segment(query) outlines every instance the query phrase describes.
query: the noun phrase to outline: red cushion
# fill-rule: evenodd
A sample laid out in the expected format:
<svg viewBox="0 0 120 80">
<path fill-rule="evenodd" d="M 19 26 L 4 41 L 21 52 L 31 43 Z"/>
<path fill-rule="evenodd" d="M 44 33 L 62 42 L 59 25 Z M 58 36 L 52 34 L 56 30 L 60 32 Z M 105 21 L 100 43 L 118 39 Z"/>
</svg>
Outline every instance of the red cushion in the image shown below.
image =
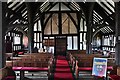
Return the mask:
<svg viewBox="0 0 120 80">
<path fill-rule="evenodd" d="M 41 68 L 39 67 L 13 67 L 13 70 L 16 71 L 21 71 L 19 70 L 28 71 L 47 71 L 49 69 L 46 67 Z"/>
<path fill-rule="evenodd" d="M 36 67 L 22 67 L 22 69 L 20 70 L 27 71 L 48 71 L 48 68 L 46 67 L 42 68 Z"/>
<path fill-rule="evenodd" d="M 78 69 L 81 71 L 91 71 L 92 69 L 92 67 L 79 67 Z"/>
<path fill-rule="evenodd" d="M 120 80 L 120 76 L 116 75 L 109 75 L 110 78 L 114 80 Z"/>
<path fill-rule="evenodd" d="M 7 76 L 7 78 L 6 76 L 4 80 L 11 80 L 17 78 L 14 76 Z"/>
<path fill-rule="evenodd" d="M 15 71 L 19 71 L 23 68 L 21 67 L 13 67 L 11 68 Z"/>
<path fill-rule="evenodd" d="M 109 66 L 108 65 L 107 70 L 113 70 L 113 66 Z"/>
<path fill-rule="evenodd" d="M 23 54 L 23 52 L 18 52 L 18 54 Z"/>
<path fill-rule="evenodd" d="M 82 70 L 85 71 L 92 71 L 92 67 L 79 67 L 78 69 L 82 71 Z M 112 66 L 108 66 L 107 69 L 108 70 L 112 70 L 114 68 Z"/>
</svg>

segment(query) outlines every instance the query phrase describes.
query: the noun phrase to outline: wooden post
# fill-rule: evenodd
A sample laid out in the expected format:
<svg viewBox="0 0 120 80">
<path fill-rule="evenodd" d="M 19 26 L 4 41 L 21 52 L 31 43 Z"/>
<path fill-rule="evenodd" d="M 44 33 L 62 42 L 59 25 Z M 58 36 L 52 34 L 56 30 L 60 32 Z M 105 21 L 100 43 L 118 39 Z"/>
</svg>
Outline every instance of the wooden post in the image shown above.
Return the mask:
<svg viewBox="0 0 120 80">
<path fill-rule="evenodd" d="M 76 60 L 75 72 L 76 78 L 79 78 L 79 74 L 78 65 L 78 61 Z"/>
</svg>

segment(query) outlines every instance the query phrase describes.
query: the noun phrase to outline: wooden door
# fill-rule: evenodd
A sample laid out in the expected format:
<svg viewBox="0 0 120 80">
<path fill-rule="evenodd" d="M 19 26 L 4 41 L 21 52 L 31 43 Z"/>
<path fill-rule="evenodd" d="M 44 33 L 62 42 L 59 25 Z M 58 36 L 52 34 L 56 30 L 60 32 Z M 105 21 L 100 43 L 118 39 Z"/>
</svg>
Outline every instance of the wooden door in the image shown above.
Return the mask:
<svg viewBox="0 0 120 80">
<path fill-rule="evenodd" d="M 66 54 L 66 41 L 67 43 L 66 39 L 67 41 L 66 37 L 58 37 L 60 38 L 56 38 L 55 42 L 56 41 L 55 51 L 56 49 L 55 54 L 56 55 L 61 55 L 65 56 Z"/>
</svg>

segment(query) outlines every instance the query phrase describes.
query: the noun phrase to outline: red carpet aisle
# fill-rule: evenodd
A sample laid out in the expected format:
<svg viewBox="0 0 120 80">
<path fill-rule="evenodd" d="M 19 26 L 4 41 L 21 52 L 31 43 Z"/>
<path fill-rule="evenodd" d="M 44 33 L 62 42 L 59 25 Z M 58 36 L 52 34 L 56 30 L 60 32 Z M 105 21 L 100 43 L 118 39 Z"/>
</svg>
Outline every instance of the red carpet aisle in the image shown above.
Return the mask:
<svg viewBox="0 0 120 80">
<path fill-rule="evenodd" d="M 71 71 L 68 63 L 65 57 L 63 56 L 57 56 L 56 65 L 56 66 L 54 74 L 54 80 L 74 80 L 74 78 Z"/>
</svg>

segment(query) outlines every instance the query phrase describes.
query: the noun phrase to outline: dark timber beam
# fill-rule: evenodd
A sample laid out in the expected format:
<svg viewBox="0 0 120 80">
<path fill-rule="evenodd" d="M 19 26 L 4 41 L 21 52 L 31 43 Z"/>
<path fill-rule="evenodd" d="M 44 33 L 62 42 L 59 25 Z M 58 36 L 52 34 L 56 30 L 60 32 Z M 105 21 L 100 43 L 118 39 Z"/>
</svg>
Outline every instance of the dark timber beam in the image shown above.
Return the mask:
<svg viewBox="0 0 120 80">
<path fill-rule="evenodd" d="M 91 54 L 92 52 L 92 34 L 93 36 L 92 32 L 93 28 L 92 29 L 93 24 L 92 20 L 93 12 L 94 4 L 96 3 L 92 2 L 94 3 L 90 2 L 92 3 L 86 3 L 88 6 L 87 5 L 88 9 L 85 13 L 86 13 L 86 19 L 87 33 L 87 40 L 86 45 L 87 43 L 87 49 L 86 47 L 87 51 L 87 54 Z"/>
<path fill-rule="evenodd" d="M 51 17 L 52 17 L 53 13 L 51 13 L 48 18 L 47 18 L 45 22 L 42 23 L 44 23 L 43 26 L 43 30 L 44 30 L 47 24 Z M 43 21 L 44 21 L 44 20 L 43 19 Z"/>
<path fill-rule="evenodd" d="M 27 25 L 25 24 L 13 24 L 11 25 L 7 25 L 9 26 L 6 32 L 8 32 L 17 27 L 19 30 L 21 32 L 25 35 L 27 36 L 27 34 L 25 33 L 23 28 L 21 27 L 27 27 Z"/>
<path fill-rule="evenodd" d="M 28 23 L 29 21 L 28 30 L 28 43 L 29 47 L 28 45 L 29 51 L 29 53 L 33 53 L 32 52 L 34 46 L 33 42 L 34 44 L 34 31 L 33 33 L 34 25 L 34 21 L 36 13 L 38 12 L 40 7 L 42 3 L 41 2 L 39 3 L 31 2 L 33 3 L 29 2 L 27 2 L 25 3 L 27 8 L 28 14 Z"/>
<path fill-rule="evenodd" d="M 97 25 L 93 25 L 93 27 L 94 29 L 94 26 L 98 26 L 99 28 L 95 30 L 95 31 L 92 36 L 92 41 L 93 39 L 98 32 L 100 32 L 100 29 L 106 26 L 109 26 L 104 23 L 103 24 Z"/>
<path fill-rule="evenodd" d="M 45 14 L 43 14 L 40 19 L 41 23 L 42 36 L 42 42 L 43 44 L 44 34 L 44 26 Z M 42 45 L 43 50 L 44 49 L 44 45 Z"/>
<path fill-rule="evenodd" d="M 78 50 L 80 50 L 80 42 L 79 44 L 80 40 L 80 36 L 79 38 L 80 34 L 79 32 L 80 30 L 80 23 L 82 15 L 82 11 L 81 11 L 77 13 L 77 17 L 78 23 L 77 29 L 78 39 Z"/>
<path fill-rule="evenodd" d="M 58 22 L 59 34 L 62 34 L 62 18 L 61 7 L 61 3 L 59 1 L 59 7 L 58 18 Z"/>
<path fill-rule="evenodd" d="M 104 21 L 108 22 L 110 26 L 111 26 L 115 25 L 115 21 L 113 20 L 108 16 L 107 15 L 104 11 L 105 10 L 96 3 L 95 4 L 94 10 L 104 19 Z M 115 27 L 110 27 L 113 29 Z"/>
<path fill-rule="evenodd" d="M 103 2 L 100 3 L 103 5 L 113 14 L 113 11 Z M 108 2 L 107 1 L 107 3 L 108 3 Z"/>
<path fill-rule="evenodd" d="M 49 2 L 51 3 L 46 7 L 44 8 L 43 12 L 48 11 L 53 8 L 56 4 L 57 3 L 54 4 L 53 2 Z"/>
<path fill-rule="evenodd" d="M 86 8 L 85 3 L 81 2 L 77 2 L 77 3 L 80 7 L 84 14 L 85 14 L 86 10 L 85 12 Z"/>
<path fill-rule="evenodd" d="M 92 13 L 92 9 L 89 8 L 92 8 L 92 3 L 89 3 L 85 2 L 87 3 L 79 2 L 78 3 L 78 4 L 81 8 L 85 16 L 86 20 L 87 31 L 86 40 L 87 38 L 86 47 L 86 54 L 90 54 L 92 52 L 92 48 L 91 41 L 92 43 L 91 36 L 92 36 L 91 31 L 91 26 L 92 16 L 91 18 Z"/>
<path fill-rule="evenodd" d="M 11 9 L 15 7 L 20 3 L 18 2 L 14 4 L 11 8 Z"/>
<path fill-rule="evenodd" d="M 67 13 L 67 14 L 70 18 L 74 24 L 76 28 L 76 30 L 78 26 L 76 22 L 70 14 L 71 13 Z"/>
<path fill-rule="evenodd" d="M 82 3 L 78 3 L 79 5 L 82 9 L 85 15 L 86 20 L 87 32 L 87 36 L 86 34 L 87 39 L 86 46 L 86 52 L 87 54 L 91 54 L 92 52 L 92 43 L 91 45 L 92 41 L 92 17 L 94 5 L 96 3 L 92 2 L 89 3 L 89 2 L 84 3 L 80 2 Z"/>
<path fill-rule="evenodd" d="M 57 2 L 56 3 L 52 3 L 48 6 L 49 7 L 47 11 L 50 11 L 57 4 Z M 50 7 L 49 6 L 50 6 Z"/>
<path fill-rule="evenodd" d="M 10 8 L 9 7 L 8 12 L 11 14 L 13 14 L 13 17 L 17 17 L 17 18 L 22 20 L 25 21 L 27 20 L 23 18 L 20 12 L 16 12 L 14 11 Z M 12 19 L 11 18 L 11 20 L 12 20 Z"/>
<path fill-rule="evenodd" d="M 27 2 L 26 5 L 28 13 L 28 20 L 29 24 L 28 25 L 28 45 L 29 53 L 33 53 L 32 52 L 34 46 L 33 42 L 34 42 L 33 38 L 34 40 L 34 35 L 33 31 L 34 27 L 33 29 L 34 24 L 33 24 L 36 10 L 35 7 L 36 6 L 32 7 L 31 5 L 33 4 L 34 5 L 34 3 L 32 3 L 32 4 Z"/>
<path fill-rule="evenodd" d="M 5 2 L 0 2 L 0 21 L 1 19 L 0 26 L 0 45 L 1 43 L 0 48 L 0 68 L 3 68 L 5 66 L 6 62 L 6 60 L 5 56 L 6 58 L 5 53 L 5 46 L 6 48 L 5 43 L 5 38 L 4 40 L 6 29 L 7 31 L 7 25 L 8 25 L 6 21 L 8 19 L 5 17 L 7 10 L 6 12 L 7 3 Z"/>
<path fill-rule="evenodd" d="M 26 8 L 25 4 L 23 3 L 13 11 L 17 12 L 21 12 L 24 8 Z"/>
<path fill-rule="evenodd" d="M 77 13 L 79 11 L 70 11 L 67 10 L 63 11 L 60 12 L 64 13 L 68 12 L 71 13 Z M 58 13 L 60 11 L 45 11 L 47 12 L 42 12 L 45 13 Z"/>
<path fill-rule="evenodd" d="M 44 12 L 40 12 L 42 11 L 38 10 L 39 18 L 37 18 L 34 22 L 34 23 L 41 19 L 42 15 L 43 17 L 44 15 L 46 12 L 46 11 Z M 47 7 L 47 12 L 51 10 L 57 3 L 52 3 Z M 49 6 L 50 6 L 50 7 L 49 8 Z"/>
<path fill-rule="evenodd" d="M 115 28 L 115 30 L 116 34 L 115 32 L 116 40 L 116 45 L 115 43 L 116 47 L 115 45 L 115 51 L 116 61 L 116 65 L 120 66 L 120 2 L 116 2 L 115 4 L 116 14 L 115 12 L 116 16 L 116 18 L 115 16 L 116 20 L 115 25 L 116 23 Z"/>
</svg>

